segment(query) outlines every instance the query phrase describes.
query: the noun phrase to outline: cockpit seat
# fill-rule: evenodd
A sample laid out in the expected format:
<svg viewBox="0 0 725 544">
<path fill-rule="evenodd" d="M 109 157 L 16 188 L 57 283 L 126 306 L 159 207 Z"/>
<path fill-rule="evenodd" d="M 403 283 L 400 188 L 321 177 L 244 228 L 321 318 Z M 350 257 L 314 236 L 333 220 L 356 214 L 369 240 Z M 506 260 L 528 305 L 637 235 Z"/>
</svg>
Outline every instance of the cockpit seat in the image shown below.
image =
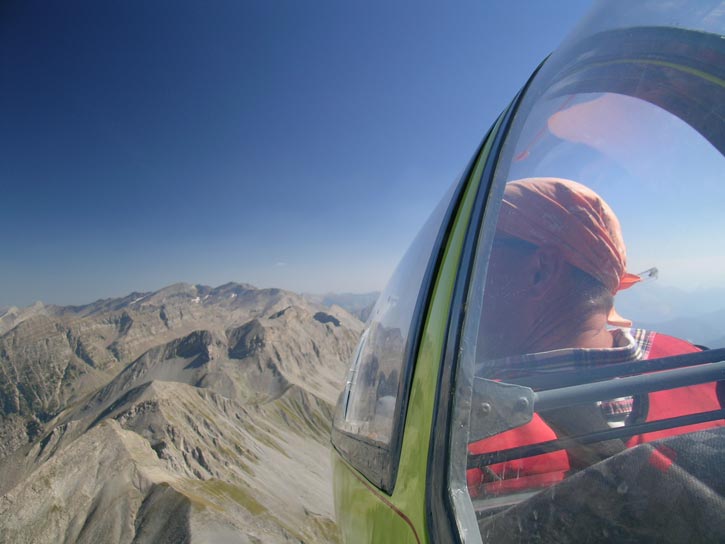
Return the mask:
<svg viewBox="0 0 725 544">
<path fill-rule="evenodd" d="M 481 518 L 479 524 L 484 541 L 501 542 L 649 542 L 656 543 L 705 542 L 725 542 L 725 473 L 722 469 L 725 459 L 725 428 L 719 427 L 650 442 L 633 447 L 577 473 L 561 482 L 502 512 Z"/>
</svg>

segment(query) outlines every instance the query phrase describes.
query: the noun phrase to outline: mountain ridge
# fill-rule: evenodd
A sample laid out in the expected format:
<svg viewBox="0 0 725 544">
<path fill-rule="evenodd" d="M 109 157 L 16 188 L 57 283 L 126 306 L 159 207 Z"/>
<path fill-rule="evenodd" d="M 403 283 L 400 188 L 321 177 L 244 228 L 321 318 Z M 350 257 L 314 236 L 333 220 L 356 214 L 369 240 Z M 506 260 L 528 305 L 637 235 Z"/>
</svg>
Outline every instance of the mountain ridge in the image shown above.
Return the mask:
<svg viewBox="0 0 725 544">
<path fill-rule="evenodd" d="M 0 369 L 4 376 L 1 389 L 0 433 L 15 440 L 7 443 L 0 461 L 0 531 L 7 535 L 33 534 L 33 542 L 53 542 L 59 533 L 68 541 L 87 541 L 112 533 L 111 542 L 152 542 L 167 538 L 189 541 L 234 537 L 241 542 L 336 542 L 337 538 L 330 495 L 329 436 L 333 407 L 363 323 L 342 308 L 324 306 L 282 289 L 255 289 L 245 284 L 227 284 L 215 288 L 177 283 L 154 293 L 138 293 L 77 307 L 45 308 L 0 335 Z M 20 511 L 24 502 L 33 503 L 28 512 L 46 512 L 41 523 Z M 102 467 L 117 462 L 124 469 L 104 479 Z M 83 478 L 74 465 L 87 465 L 90 480 L 73 484 L 73 478 Z M 160 526 L 150 511 L 163 511 L 170 521 Z M 46 496 L 32 492 L 51 484 L 56 491 Z M 104 521 L 98 512 L 105 510 L 116 522 Z M 73 500 L 80 489 L 87 499 Z M 99 450 L 88 457 L 88 444 Z"/>
</svg>

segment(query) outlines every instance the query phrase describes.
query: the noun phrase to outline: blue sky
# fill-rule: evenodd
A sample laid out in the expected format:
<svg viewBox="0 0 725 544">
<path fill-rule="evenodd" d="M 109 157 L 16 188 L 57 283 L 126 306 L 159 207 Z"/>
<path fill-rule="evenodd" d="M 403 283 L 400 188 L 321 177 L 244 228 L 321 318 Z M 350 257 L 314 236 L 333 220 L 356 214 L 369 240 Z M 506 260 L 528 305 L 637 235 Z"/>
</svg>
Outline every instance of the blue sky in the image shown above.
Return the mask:
<svg viewBox="0 0 725 544">
<path fill-rule="evenodd" d="M 460 173 L 490 125 L 541 60 L 560 42 L 590 5 L 588 1 L 528 2 L 281 1 L 151 2 L 2 2 L 0 10 L 0 219 L 4 235 L 0 271 L 0 305 L 27 305 L 35 302 L 74 304 L 158 288 L 177 281 L 217 285 L 230 280 L 310 292 L 381 290 L 403 252 L 448 186 Z"/>
</svg>

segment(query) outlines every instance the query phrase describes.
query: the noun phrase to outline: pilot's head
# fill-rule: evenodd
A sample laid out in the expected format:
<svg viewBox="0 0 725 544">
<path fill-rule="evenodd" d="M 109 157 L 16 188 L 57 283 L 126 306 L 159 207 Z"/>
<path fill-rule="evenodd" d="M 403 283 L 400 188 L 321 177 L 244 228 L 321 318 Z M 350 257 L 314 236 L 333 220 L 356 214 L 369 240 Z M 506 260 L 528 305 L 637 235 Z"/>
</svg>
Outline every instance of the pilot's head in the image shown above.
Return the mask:
<svg viewBox="0 0 725 544">
<path fill-rule="evenodd" d="M 555 178 L 529 178 L 508 183 L 505 189 L 485 288 L 480 348 L 486 359 L 568 347 L 602 347 L 587 345 L 586 332 L 597 330 L 599 334 L 608 324 L 625 325 L 629 324 L 613 311 L 613 296 L 617 291 L 630 286 L 640 278 L 626 272 L 626 250 L 618 219 L 606 202 L 588 187 L 573 181 Z"/>
</svg>

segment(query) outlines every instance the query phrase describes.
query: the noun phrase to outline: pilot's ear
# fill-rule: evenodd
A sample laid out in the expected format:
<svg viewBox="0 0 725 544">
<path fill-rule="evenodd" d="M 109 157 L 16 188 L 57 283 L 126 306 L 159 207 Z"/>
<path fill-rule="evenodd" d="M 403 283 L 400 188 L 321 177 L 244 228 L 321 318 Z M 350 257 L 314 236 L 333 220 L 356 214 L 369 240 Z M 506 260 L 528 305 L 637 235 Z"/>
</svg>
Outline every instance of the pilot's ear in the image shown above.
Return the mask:
<svg viewBox="0 0 725 544">
<path fill-rule="evenodd" d="M 545 295 L 553 289 L 562 285 L 565 268 L 563 259 L 560 252 L 556 247 L 544 245 L 540 247 L 532 254 L 530 264 L 531 265 L 529 278 L 530 284 L 530 295 L 534 298 L 539 298 Z"/>
</svg>

